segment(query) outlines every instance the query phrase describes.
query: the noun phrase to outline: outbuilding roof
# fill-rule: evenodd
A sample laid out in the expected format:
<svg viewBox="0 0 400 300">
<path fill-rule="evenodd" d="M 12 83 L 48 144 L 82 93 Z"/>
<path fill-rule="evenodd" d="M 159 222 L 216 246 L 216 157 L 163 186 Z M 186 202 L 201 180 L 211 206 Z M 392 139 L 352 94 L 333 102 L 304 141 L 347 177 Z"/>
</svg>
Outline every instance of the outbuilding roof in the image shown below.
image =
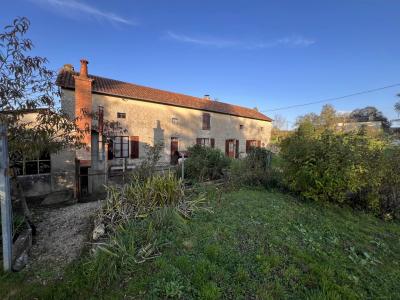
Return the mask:
<svg viewBox="0 0 400 300">
<path fill-rule="evenodd" d="M 249 118 L 271 122 L 273 120 L 256 110 L 226 103 L 210 100 L 162 90 L 125 82 L 93 75 L 89 75 L 89 78 L 93 79 L 92 92 L 95 93 L 146 101 L 168 105 L 176 106 L 195 109 Z M 57 83 L 61 88 L 70 89 L 75 89 L 75 84 L 74 75 L 80 75 L 76 72 L 63 69 L 58 73 Z"/>
</svg>

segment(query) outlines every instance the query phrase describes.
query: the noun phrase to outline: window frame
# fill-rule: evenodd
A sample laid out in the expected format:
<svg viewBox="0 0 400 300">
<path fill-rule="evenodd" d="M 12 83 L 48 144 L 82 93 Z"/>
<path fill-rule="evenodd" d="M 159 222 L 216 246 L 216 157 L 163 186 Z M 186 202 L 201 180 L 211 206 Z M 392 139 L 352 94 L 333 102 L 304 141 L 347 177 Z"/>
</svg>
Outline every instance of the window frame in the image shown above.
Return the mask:
<svg viewBox="0 0 400 300">
<path fill-rule="evenodd" d="M 257 140 L 254 139 L 250 140 L 246 140 L 246 153 L 249 153 L 252 147 L 253 148 L 260 148 L 261 146 L 261 140 Z"/>
<path fill-rule="evenodd" d="M 210 130 L 211 128 L 211 117 L 210 113 L 203 113 L 202 118 L 202 130 Z"/>
<path fill-rule="evenodd" d="M 18 176 L 27 176 L 46 175 L 51 174 L 51 158 L 50 153 L 45 153 L 34 159 L 27 159 L 23 157 L 22 156 L 22 160 L 17 160 L 16 163 L 21 165 L 21 168 L 18 169 L 23 171 L 19 174 L 16 175 Z M 31 163 L 35 163 L 36 167 L 35 168 L 36 172 L 34 173 L 27 174 L 26 169 L 27 169 L 26 165 Z M 48 172 L 41 172 L 41 163 L 48 163 Z M 44 156 L 47 155 L 49 156 Z"/>
<path fill-rule="evenodd" d="M 113 139 L 113 158 L 129 158 L 129 154 L 130 154 L 129 150 L 130 150 L 129 140 L 129 136 L 115 136 Z M 120 147 L 117 152 L 117 145 Z M 117 139 L 120 139 L 119 143 L 118 141 L 117 143 Z M 128 149 L 124 149 L 124 146 L 128 147 L 126 148 Z M 126 157 L 124 154 L 126 151 Z M 123 141 L 126 140 L 126 142 Z M 120 153 L 120 157 L 119 155 Z"/>
<path fill-rule="evenodd" d="M 126 119 L 126 113 L 124 112 L 117 112 L 117 119 Z"/>
<path fill-rule="evenodd" d="M 201 146 L 204 147 L 215 148 L 215 139 L 213 138 L 196 138 L 196 144 Z M 207 141 L 209 142 L 206 142 Z"/>
<path fill-rule="evenodd" d="M 131 136 L 130 139 L 130 147 L 131 145 L 130 154 L 130 158 L 133 159 L 138 159 L 140 158 L 139 147 L 140 147 L 139 140 L 139 136 Z"/>
</svg>

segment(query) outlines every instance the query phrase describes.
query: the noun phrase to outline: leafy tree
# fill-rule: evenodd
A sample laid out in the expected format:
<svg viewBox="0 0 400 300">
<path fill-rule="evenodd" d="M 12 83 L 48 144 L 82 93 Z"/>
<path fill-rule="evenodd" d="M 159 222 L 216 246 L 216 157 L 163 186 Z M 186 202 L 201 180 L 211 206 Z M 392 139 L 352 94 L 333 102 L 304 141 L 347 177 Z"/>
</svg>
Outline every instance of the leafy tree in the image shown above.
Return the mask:
<svg viewBox="0 0 400 300">
<path fill-rule="evenodd" d="M 13 24 L 5 27 L 5 32 L 0 34 L 0 108 L 1 112 L 0 121 L 8 123 L 10 153 L 14 154 L 11 158 L 18 154 L 27 157 L 36 157 L 43 151 L 55 152 L 68 146 L 82 146 L 81 138 L 84 133 L 76 126 L 76 122 L 63 113 L 57 105 L 60 94 L 55 82 L 55 72 L 50 70 L 46 67 L 47 59 L 39 56 L 30 56 L 29 52 L 33 49 L 33 42 L 25 36 L 29 28 L 30 22 L 26 17 L 14 19 Z M 33 111 L 37 113 L 35 120 L 26 121 L 25 116 Z"/>
<path fill-rule="evenodd" d="M 56 106 L 56 100 L 59 95 L 58 89 L 55 85 L 55 73 L 46 67 L 47 59 L 42 57 L 28 55 L 33 47 L 32 41 L 25 37 L 30 25 L 28 18 L 22 17 L 14 20 L 12 25 L 6 26 L 0 36 L 0 122 L 7 123 L 11 167 L 15 166 L 16 161 L 22 157 L 35 158 L 45 151 L 52 153 L 68 146 L 82 146 L 81 139 L 83 133 L 76 125 L 76 121 L 72 120 Z M 12 180 L 12 191 L 19 200 L 25 215 L 29 220 L 30 216 L 23 193 L 14 169 Z M 25 118 L 27 114 L 36 112 L 36 118 L 29 121 Z"/>
<path fill-rule="evenodd" d="M 382 124 L 383 128 L 386 129 L 390 127 L 390 123 L 387 118 L 383 115 L 383 113 L 376 108 L 377 107 L 367 106 L 367 107 L 360 109 L 354 109 L 350 115 L 350 118 L 356 122 L 382 121 Z"/>
<path fill-rule="evenodd" d="M 303 116 L 297 118 L 296 124 L 299 128 L 303 124 L 307 124 L 308 128 L 310 125 L 314 126 L 314 129 L 318 131 L 322 130 L 327 129 L 335 130 L 337 128 L 337 124 L 344 121 L 345 115 L 337 113 L 337 112 L 333 106 L 329 104 L 323 106 L 319 115 L 315 113 L 309 113 Z"/>
<path fill-rule="evenodd" d="M 337 124 L 337 120 L 338 116 L 336 111 L 334 107 L 332 105 L 328 104 L 327 104 L 323 106 L 319 117 L 319 123 L 326 128 L 335 128 Z"/>
<path fill-rule="evenodd" d="M 397 113 L 400 114 L 400 99 L 399 101 L 395 103 L 394 108 Z M 400 94 L 396 95 L 399 97 L 400 97 Z"/>
<path fill-rule="evenodd" d="M 10 159 L 10 166 L 13 171 L 11 181 L 13 194 L 18 199 L 24 213 L 29 222 L 30 215 L 21 186 L 18 181 L 15 165 L 22 157 L 26 159 L 36 159 L 42 152 L 54 153 L 66 148 L 80 148 L 84 146 L 82 139 L 86 131 L 80 129 L 77 125 L 77 119 L 72 119 L 59 108 L 60 91 L 55 84 L 56 73 L 46 67 L 48 60 L 43 57 L 30 55 L 33 45 L 32 41 L 25 37 L 31 24 L 26 17 L 15 18 L 12 25 L 6 26 L 0 36 L 0 122 L 6 123 L 8 127 L 8 135 Z M 118 122 L 109 121 L 105 120 L 103 133 L 110 136 L 115 132 L 122 130 Z M 95 121 L 98 117 L 97 112 L 90 115 Z"/>
<path fill-rule="evenodd" d="M 299 116 L 296 120 L 295 126 L 299 126 L 303 123 L 310 123 L 314 125 L 320 124 L 319 123 L 319 115 L 315 113 L 311 112 L 313 113 L 309 113 L 302 116 Z"/>
</svg>

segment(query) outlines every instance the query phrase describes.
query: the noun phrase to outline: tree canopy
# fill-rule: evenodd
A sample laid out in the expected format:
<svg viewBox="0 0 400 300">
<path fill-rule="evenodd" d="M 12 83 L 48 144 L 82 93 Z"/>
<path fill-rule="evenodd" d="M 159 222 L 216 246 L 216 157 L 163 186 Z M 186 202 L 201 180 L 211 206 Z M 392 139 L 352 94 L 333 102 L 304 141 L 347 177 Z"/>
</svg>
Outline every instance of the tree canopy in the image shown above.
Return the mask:
<svg viewBox="0 0 400 300">
<path fill-rule="evenodd" d="M 36 157 L 43 151 L 54 152 L 69 146 L 82 147 L 81 140 L 83 133 L 76 125 L 76 120 L 72 119 L 61 110 L 58 102 L 60 94 L 59 90 L 55 83 L 56 73 L 46 67 L 48 60 L 43 57 L 30 55 L 33 45 L 32 41 L 25 37 L 31 24 L 27 18 L 23 17 L 15 19 L 11 25 L 6 26 L 0 36 L 0 121 L 8 123 L 9 152 L 15 156 Z M 34 113 L 35 119 L 26 121 L 25 116 Z"/>
<path fill-rule="evenodd" d="M 388 120 L 383 114 L 381 111 L 380 111 L 375 107 L 371 106 L 367 106 L 367 107 L 359 109 L 356 109 L 351 112 L 350 117 L 353 120 L 357 122 L 381 121 L 383 126 L 386 127 L 390 127 L 390 124 Z"/>
</svg>

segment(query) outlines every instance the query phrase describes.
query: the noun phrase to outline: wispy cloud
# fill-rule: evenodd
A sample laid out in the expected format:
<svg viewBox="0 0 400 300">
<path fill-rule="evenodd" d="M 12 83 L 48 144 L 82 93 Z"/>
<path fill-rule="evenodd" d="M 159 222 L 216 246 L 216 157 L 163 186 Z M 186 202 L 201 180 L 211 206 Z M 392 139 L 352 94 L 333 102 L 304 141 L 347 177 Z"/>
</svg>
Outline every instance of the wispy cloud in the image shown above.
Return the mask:
<svg viewBox="0 0 400 300">
<path fill-rule="evenodd" d="M 279 47 L 294 48 L 303 48 L 308 47 L 316 43 L 316 41 L 299 35 L 285 37 L 273 40 L 263 41 L 256 42 L 252 41 L 230 40 L 221 38 L 213 37 L 198 37 L 181 34 L 176 33 L 172 31 L 167 31 L 166 37 L 179 42 L 221 48 L 238 48 L 251 50 L 258 49 L 262 49 Z"/>
<path fill-rule="evenodd" d="M 83 13 L 95 18 L 100 19 L 106 20 L 114 23 L 118 23 L 126 25 L 135 25 L 135 22 L 132 21 L 116 14 L 111 12 L 101 10 L 93 6 L 80 1 L 72 0 L 30 0 L 37 4 L 46 4 L 61 11 L 65 13 L 70 13 L 70 11 L 74 11 L 79 13 Z"/>
<path fill-rule="evenodd" d="M 258 43 L 251 45 L 252 44 L 248 45 L 249 49 L 255 49 L 260 48 L 260 49 L 264 48 L 285 47 L 298 48 L 311 46 L 317 42 L 315 40 L 296 35 L 297 36 L 291 36 L 269 41 Z"/>
<path fill-rule="evenodd" d="M 220 38 L 206 37 L 194 37 L 182 34 L 178 34 L 168 30 L 167 34 L 167 38 L 181 42 L 194 44 L 206 46 L 211 46 L 221 48 L 238 46 L 237 42 Z"/>
</svg>

